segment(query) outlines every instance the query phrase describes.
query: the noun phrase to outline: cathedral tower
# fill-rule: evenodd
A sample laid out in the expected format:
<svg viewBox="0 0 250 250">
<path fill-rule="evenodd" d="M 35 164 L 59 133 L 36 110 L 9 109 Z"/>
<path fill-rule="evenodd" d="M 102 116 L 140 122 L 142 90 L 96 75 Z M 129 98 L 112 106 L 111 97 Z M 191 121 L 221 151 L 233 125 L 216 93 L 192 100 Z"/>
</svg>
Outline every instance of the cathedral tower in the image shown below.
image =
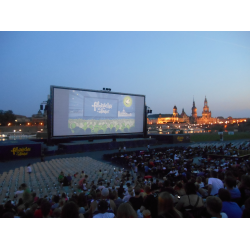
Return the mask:
<svg viewBox="0 0 250 250">
<path fill-rule="evenodd" d="M 205 95 L 204 105 L 202 114 L 202 118 L 205 119 L 210 119 L 211 117 L 211 111 L 209 111 L 209 108 L 207 104 L 207 99 Z"/>
<path fill-rule="evenodd" d="M 193 98 L 193 103 L 192 112 L 192 116 L 195 120 L 197 117 L 197 108 L 195 106 L 195 102 Z"/>
<path fill-rule="evenodd" d="M 173 119 L 174 123 L 176 121 L 178 121 L 178 114 L 176 104 L 173 108 Z"/>
</svg>

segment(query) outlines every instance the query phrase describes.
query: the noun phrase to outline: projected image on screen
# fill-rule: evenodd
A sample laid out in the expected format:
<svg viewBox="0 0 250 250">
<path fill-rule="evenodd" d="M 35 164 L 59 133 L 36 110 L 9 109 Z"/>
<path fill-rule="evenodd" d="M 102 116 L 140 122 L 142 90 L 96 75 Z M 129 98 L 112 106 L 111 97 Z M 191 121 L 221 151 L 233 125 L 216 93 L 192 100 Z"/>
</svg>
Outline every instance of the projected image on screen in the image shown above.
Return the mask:
<svg viewBox="0 0 250 250">
<path fill-rule="evenodd" d="M 143 119 L 144 97 L 140 96 L 127 95 L 95 92 L 63 89 L 58 89 L 54 88 L 54 135 L 84 135 L 95 134 L 126 133 L 143 132 Z M 59 107 L 61 99 L 68 100 L 68 113 L 64 112 L 67 117 L 67 132 L 63 124 L 65 123 L 65 119 L 57 118 L 62 122 L 56 126 L 56 117 L 57 101 Z M 62 97 L 67 94 L 67 99 Z"/>
</svg>

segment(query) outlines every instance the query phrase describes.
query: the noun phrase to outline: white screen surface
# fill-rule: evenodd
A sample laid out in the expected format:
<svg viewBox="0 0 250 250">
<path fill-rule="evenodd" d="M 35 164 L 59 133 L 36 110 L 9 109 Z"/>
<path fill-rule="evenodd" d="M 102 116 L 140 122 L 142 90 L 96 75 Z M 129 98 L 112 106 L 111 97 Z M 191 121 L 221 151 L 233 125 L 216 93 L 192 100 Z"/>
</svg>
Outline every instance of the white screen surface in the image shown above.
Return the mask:
<svg viewBox="0 0 250 250">
<path fill-rule="evenodd" d="M 139 96 L 123 94 L 117 94 L 102 92 L 95 92 L 82 90 L 78 90 L 59 88 L 54 87 L 53 114 L 53 136 L 69 136 L 110 134 L 133 133 L 143 133 L 144 102 L 144 96 Z"/>
</svg>

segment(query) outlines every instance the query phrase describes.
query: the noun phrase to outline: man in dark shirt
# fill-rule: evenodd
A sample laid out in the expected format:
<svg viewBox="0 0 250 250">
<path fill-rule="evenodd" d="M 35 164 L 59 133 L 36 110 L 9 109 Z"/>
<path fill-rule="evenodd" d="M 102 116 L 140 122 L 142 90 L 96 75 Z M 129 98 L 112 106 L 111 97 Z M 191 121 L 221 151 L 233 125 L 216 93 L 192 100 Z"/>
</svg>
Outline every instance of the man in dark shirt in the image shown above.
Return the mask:
<svg viewBox="0 0 250 250">
<path fill-rule="evenodd" d="M 140 189 L 141 191 L 140 187 L 135 187 L 134 192 L 135 192 L 135 196 L 130 198 L 129 201 L 134 209 L 136 211 L 141 208 L 141 207 L 143 203 L 143 199 L 141 195 L 140 196 L 140 192 L 141 194 Z"/>
<path fill-rule="evenodd" d="M 158 205 L 157 198 L 156 199 L 157 195 L 155 198 L 155 195 L 150 192 L 146 192 L 147 194 L 148 195 L 144 198 L 143 205 L 144 207 L 151 212 L 151 216 L 152 218 L 156 218 L 157 216 Z"/>
<path fill-rule="evenodd" d="M 62 183 L 63 185 L 64 192 L 68 193 L 69 188 L 69 184 L 67 176 L 65 176 Z"/>
</svg>

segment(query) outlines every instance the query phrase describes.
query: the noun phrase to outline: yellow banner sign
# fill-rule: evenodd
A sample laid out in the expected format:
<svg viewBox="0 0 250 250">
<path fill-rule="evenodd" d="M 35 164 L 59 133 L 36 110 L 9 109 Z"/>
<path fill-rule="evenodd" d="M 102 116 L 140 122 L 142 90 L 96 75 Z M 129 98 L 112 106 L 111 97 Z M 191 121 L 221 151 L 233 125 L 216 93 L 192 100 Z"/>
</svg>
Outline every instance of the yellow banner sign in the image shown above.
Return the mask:
<svg viewBox="0 0 250 250">
<path fill-rule="evenodd" d="M 177 139 L 179 141 L 183 141 L 184 139 L 184 137 L 182 136 L 178 136 Z"/>
<path fill-rule="evenodd" d="M 15 147 L 10 151 L 14 154 L 12 155 L 23 156 L 28 155 L 28 152 L 31 151 L 31 148 L 25 147 L 26 148 L 21 148 Z"/>
</svg>

